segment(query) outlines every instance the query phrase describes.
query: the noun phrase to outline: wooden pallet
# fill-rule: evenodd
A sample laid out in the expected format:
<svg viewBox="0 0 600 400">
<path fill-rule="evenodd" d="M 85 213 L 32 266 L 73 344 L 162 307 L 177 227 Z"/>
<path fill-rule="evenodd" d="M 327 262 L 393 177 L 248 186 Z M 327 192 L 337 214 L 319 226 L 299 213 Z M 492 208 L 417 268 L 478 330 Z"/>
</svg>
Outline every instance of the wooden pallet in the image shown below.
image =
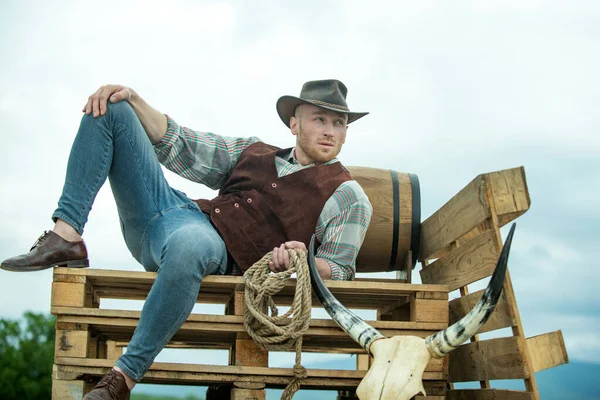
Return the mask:
<svg viewBox="0 0 600 400">
<path fill-rule="evenodd" d="M 499 228 L 526 212 L 531 205 L 523 167 L 480 175 L 430 217 L 422 223 L 420 255 L 422 264 L 421 277 L 423 284 L 448 284 L 450 291 L 459 289 L 461 297 L 450 301 L 450 323 L 454 323 L 470 311 L 484 291 L 469 292 L 469 284 L 491 276 L 502 246 Z M 478 334 L 468 343 L 449 354 L 449 383 L 479 381 L 481 390 L 450 390 L 447 395 L 448 400 L 517 399 L 540 400 L 534 372 L 566 363 L 568 359 L 561 331 L 557 331 L 530 338 L 525 337 L 510 276 L 507 271 L 502 297 L 488 322 L 480 329 L 479 334 L 509 327 L 513 335 L 480 341 Z M 499 379 L 523 379 L 526 391 L 509 391 L 491 388 L 490 381 Z"/>
<path fill-rule="evenodd" d="M 53 399 L 76 399 L 90 389 L 90 385 L 112 367 L 131 337 L 140 317 L 139 311 L 105 309 L 99 308 L 104 298 L 144 300 L 156 277 L 156 273 L 87 269 L 55 268 L 54 273 L 51 311 L 57 318 L 57 323 L 53 391 Z M 283 388 L 294 376 L 291 368 L 268 368 L 268 353 L 257 347 L 245 332 L 243 324 L 244 302 L 243 279 L 239 277 L 207 276 L 204 280 L 197 301 L 201 303 L 225 304 L 224 315 L 192 314 L 175 335 L 169 347 L 187 348 L 224 349 L 230 351 L 230 365 L 224 366 L 194 364 L 154 363 L 142 381 L 149 383 L 185 384 L 203 385 L 229 383 L 233 385 L 232 399 L 264 398 L 264 388 Z M 410 335 L 426 337 L 448 326 L 448 288 L 444 285 L 415 285 L 383 279 L 359 279 L 351 282 L 327 281 L 327 285 L 334 295 L 351 308 L 377 310 L 379 314 L 401 302 L 410 309 L 400 317 L 371 322 L 385 335 Z M 353 392 L 366 372 L 362 363 L 367 354 L 330 319 L 312 319 L 303 341 L 303 350 L 310 352 L 361 354 L 357 371 L 310 369 L 302 388 L 321 389 L 325 388 Z M 447 370 L 442 360 L 432 360 L 424 374 L 425 387 L 431 395 L 443 395 L 446 386 Z M 278 305 L 291 304 L 296 281 L 291 280 L 275 299 Z M 313 306 L 321 306 L 317 299 L 313 297 Z"/>
</svg>

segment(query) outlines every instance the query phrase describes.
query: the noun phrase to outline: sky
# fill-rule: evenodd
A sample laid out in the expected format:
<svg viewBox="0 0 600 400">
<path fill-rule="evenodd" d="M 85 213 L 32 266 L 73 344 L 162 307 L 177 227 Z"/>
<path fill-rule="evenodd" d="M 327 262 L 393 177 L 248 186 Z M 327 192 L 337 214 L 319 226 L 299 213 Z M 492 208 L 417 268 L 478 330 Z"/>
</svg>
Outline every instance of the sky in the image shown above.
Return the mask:
<svg viewBox="0 0 600 400">
<path fill-rule="evenodd" d="M 570 360 L 600 363 L 599 235 L 600 131 L 600 3 L 593 1 L 491 0 L 426 1 L 235 1 L 53 2 L 0 0 L 0 128 L 2 135 L 0 166 L 0 260 L 26 252 L 43 230 L 52 228 L 50 217 L 61 193 L 68 155 L 88 96 L 104 84 L 117 83 L 133 87 L 147 102 L 182 125 L 228 136 L 257 136 L 271 144 L 290 148 L 295 140 L 276 114 L 275 103 L 281 95 L 297 95 L 307 80 L 336 78 L 347 84 L 349 108 L 371 114 L 351 125 L 340 159 L 347 166 L 366 166 L 418 174 L 420 180 L 423 219 L 432 214 L 478 174 L 524 165 L 531 198 L 531 209 L 518 219 L 509 268 L 527 337 L 562 329 Z M 84 235 L 93 268 L 141 270 L 124 245 L 110 188 L 106 184 L 97 197 Z M 49 270 L 32 273 L 0 272 L 0 318 L 19 318 L 24 311 L 49 312 L 52 274 Z M 213 197 L 215 192 L 167 172 L 168 182 L 192 198 Z"/>
</svg>

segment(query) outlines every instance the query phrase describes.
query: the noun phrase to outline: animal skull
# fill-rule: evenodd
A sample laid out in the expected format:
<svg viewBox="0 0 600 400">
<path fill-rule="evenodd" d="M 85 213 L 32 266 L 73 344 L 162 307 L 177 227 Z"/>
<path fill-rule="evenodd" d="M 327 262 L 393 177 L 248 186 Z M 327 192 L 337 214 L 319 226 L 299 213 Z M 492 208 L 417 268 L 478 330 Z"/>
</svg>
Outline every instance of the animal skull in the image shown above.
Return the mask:
<svg viewBox="0 0 600 400">
<path fill-rule="evenodd" d="M 412 336 L 398 336 L 387 338 L 341 304 L 331 293 L 324 284 L 317 271 L 314 255 L 314 235 L 309 245 L 309 266 L 314 290 L 325 309 L 338 325 L 369 353 L 373 356 L 374 362 L 358 387 L 356 393 L 360 400 L 408 400 L 419 393 L 426 394 L 422 382 L 422 375 L 431 357 L 441 358 L 475 335 L 481 326 L 483 326 L 494 309 L 502 291 L 507 262 L 515 227 L 513 223 L 487 288 L 476 306 L 462 319 L 446 329 L 424 339 Z"/>
</svg>

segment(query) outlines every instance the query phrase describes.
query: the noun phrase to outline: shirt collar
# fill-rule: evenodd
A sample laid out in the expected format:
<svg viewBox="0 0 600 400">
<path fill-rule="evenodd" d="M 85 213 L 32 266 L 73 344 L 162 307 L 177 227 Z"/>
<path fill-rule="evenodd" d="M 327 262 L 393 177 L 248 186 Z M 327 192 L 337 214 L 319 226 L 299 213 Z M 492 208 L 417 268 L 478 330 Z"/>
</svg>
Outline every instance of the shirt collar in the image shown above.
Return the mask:
<svg viewBox="0 0 600 400">
<path fill-rule="evenodd" d="M 291 148 L 291 149 L 289 153 L 285 154 L 282 155 L 282 158 L 287 162 L 294 165 L 301 165 L 298 161 L 295 156 L 295 147 Z M 326 165 L 331 164 L 332 164 L 339 161 L 336 157 L 330 161 L 326 163 Z M 311 163 L 309 164 L 302 167 L 304 168 L 311 167 L 315 166 L 315 163 Z"/>
</svg>

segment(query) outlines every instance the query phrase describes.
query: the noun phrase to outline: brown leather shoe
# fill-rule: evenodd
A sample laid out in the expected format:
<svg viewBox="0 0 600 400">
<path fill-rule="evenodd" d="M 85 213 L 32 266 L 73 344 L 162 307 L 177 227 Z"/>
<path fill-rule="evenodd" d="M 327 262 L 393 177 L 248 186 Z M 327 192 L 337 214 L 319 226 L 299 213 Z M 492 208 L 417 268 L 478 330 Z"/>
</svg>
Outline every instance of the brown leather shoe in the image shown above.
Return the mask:
<svg viewBox="0 0 600 400">
<path fill-rule="evenodd" d="M 113 369 L 104 376 L 100 381 L 88 394 L 84 396 L 83 400 L 130 400 L 130 391 L 126 383 L 125 377 L 120 373 Z"/>
<path fill-rule="evenodd" d="M 65 266 L 77 268 L 83 268 L 89 266 L 86 247 L 83 241 L 71 242 L 67 241 L 52 231 L 45 231 L 38 239 L 31 248 L 29 253 L 10 258 L 4 261 L 0 264 L 0 268 L 11 271 L 21 272 L 42 270 L 56 266 Z"/>
</svg>

